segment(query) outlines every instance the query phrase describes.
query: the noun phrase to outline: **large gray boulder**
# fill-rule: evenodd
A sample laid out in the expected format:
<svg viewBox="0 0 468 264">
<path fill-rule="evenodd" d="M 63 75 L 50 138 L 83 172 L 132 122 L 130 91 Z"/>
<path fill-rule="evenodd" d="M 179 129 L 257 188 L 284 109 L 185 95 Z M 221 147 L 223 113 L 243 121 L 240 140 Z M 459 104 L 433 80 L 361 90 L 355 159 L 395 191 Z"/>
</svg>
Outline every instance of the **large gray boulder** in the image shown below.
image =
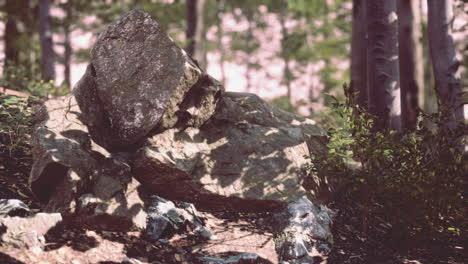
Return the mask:
<svg viewBox="0 0 468 264">
<path fill-rule="evenodd" d="M 152 131 L 160 131 L 174 126 L 181 123 L 197 126 L 201 125 L 213 114 L 219 95 L 223 89 L 219 83 L 205 74 L 189 56 L 166 35 L 158 24 L 147 14 L 141 11 L 134 10 L 124 16 L 101 33 L 91 52 L 92 59 L 85 74 L 73 90 L 83 114 L 82 119 L 89 129 L 91 136 L 95 142 L 108 149 L 123 149 L 139 142 Z"/>
<path fill-rule="evenodd" d="M 301 118 L 273 107 L 255 95 L 243 93 L 225 93 L 217 111 L 207 124 L 200 128 L 188 127 L 184 129 L 170 129 L 151 137 L 145 146 L 136 151 L 132 166 L 132 172 L 137 179 L 155 192 L 166 197 L 194 202 L 210 208 L 223 207 L 242 209 L 268 209 L 279 205 L 283 202 L 293 201 L 307 194 L 300 184 L 306 172 L 300 169 L 307 161 L 304 156 L 310 153 L 307 135 L 322 135 L 322 131 L 312 120 Z"/>
</svg>

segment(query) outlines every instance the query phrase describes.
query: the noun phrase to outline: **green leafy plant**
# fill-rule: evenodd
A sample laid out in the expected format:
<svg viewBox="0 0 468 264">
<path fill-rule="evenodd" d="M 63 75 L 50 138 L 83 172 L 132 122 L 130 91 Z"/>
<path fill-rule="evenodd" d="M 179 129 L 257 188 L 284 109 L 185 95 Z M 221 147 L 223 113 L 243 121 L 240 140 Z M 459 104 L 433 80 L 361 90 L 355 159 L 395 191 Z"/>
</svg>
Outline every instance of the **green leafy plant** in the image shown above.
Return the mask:
<svg viewBox="0 0 468 264">
<path fill-rule="evenodd" d="M 392 130 L 387 133 L 373 131 L 373 126 L 375 118 L 354 103 L 354 95 L 350 94 L 349 88 L 345 85 L 346 103 L 340 103 L 333 97 L 333 110 L 339 118 L 341 126 L 328 129 L 328 152 L 315 154 L 309 157 L 310 178 L 318 174 L 333 177 L 337 177 L 350 182 L 345 192 L 351 196 L 362 197 L 363 192 L 367 193 L 366 198 L 370 203 L 382 205 L 379 210 L 371 212 L 384 216 L 392 224 L 394 235 L 412 235 L 423 232 L 427 233 L 436 232 L 452 235 L 459 234 L 464 222 L 464 183 L 467 172 L 466 153 L 458 150 L 454 139 L 463 137 L 464 124 L 452 130 L 438 129 L 432 130 L 423 124 L 431 123 L 438 127 L 442 127 L 444 117 L 448 113 L 421 114 L 415 131 L 404 134 L 399 134 Z"/>
<path fill-rule="evenodd" d="M 2 94 L 0 94 L 0 137 L 1 141 L 0 148 L 1 152 L 7 151 L 10 157 L 22 148 L 28 140 L 33 125 L 34 119 L 30 105 L 38 100 L 34 97 L 25 98 Z"/>
<path fill-rule="evenodd" d="M 55 87 L 53 81 L 46 82 L 39 79 L 29 72 L 25 67 L 21 66 L 9 66 L 4 70 L 4 74 L 0 79 L 0 87 L 4 87 L 8 89 L 24 92 L 36 96 L 47 96 L 51 95 L 56 96 L 63 95 L 69 92 L 69 88 L 64 86 Z"/>
</svg>

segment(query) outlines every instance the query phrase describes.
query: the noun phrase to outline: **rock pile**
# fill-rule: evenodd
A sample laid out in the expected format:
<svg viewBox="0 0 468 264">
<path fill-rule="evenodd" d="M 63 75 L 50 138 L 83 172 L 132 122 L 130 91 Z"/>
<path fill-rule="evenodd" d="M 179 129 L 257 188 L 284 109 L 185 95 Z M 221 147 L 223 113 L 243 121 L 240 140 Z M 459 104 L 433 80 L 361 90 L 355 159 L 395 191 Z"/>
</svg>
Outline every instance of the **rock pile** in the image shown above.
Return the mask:
<svg viewBox="0 0 468 264">
<path fill-rule="evenodd" d="M 47 101 L 40 112 L 41 122 L 37 125 L 32 140 L 34 160 L 30 178 L 31 189 L 46 206 L 47 211 L 67 213 L 83 212 L 131 217 L 134 224 L 143 226 L 144 190 L 167 198 L 194 202 L 200 207 L 225 209 L 256 210 L 278 207 L 284 202 L 293 201 L 305 195 L 301 180 L 305 173 L 300 168 L 306 161 L 303 157 L 320 148 L 321 143 L 312 137 L 322 135 L 322 130 L 311 120 L 293 115 L 273 107 L 255 95 L 242 93 L 226 93 L 220 84 L 201 70 L 195 61 L 172 41 L 149 15 L 140 11 L 132 11 L 111 26 L 100 35 L 92 51 L 92 59 L 85 74 L 73 90 L 73 95 Z M 91 209 L 84 209 L 90 204 L 94 204 Z"/>
<path fill-rule="evenodd" d="M 311 120 L 293 115 L 271 106 L 254 94 L 225 92 L 222 85 L 199 68 L 196 62 L 172 41 L 149 15 L 140 11 L 131 11 L 101 33 L 91 53 L 92 58 L 86 72 L 74 89 L 72 95 L 47 101 L 37 115 L 40 121 L 34 131 L 32 141 L 34 162 L 29 181 L 31 190 L 44 205 L 45 212 L 60 212 L 64 217 L 103 229 L 147 228 L 148 220 L 175 224 L 167 214 L 150 212 L 154 205 L 154 195 L 194 203 L 201 209 L 257 211 L 275 209 L 306 195 L 316 198 L 301 187 L 304 172 L 300 167 L 306 163 L 305 156 L 322 149 L 323 131 Z M 155 228 L 150 235 L 159 236 Z M 173 207 L 173 212 L 184 210 Z"/>
</svg>

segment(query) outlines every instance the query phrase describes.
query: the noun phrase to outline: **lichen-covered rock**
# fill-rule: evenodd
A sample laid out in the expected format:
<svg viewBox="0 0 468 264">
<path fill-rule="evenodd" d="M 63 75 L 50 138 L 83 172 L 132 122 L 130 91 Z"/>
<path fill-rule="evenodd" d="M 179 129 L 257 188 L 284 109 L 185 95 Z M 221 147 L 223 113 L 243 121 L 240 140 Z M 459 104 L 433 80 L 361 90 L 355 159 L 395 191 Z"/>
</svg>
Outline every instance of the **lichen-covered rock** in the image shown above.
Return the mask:
<svg viewBox="0 0 468 264">
<path fill-rule="evenodd" d="M 212 239 L 217 238 L 205 226 L 203 220 L 193 205 L 193 204 L 182 202 L 175 204 L 171 201 L 167 200 L 153 194 L 149 200 L 149 206 L 148 211 L 147 224 L 145 232 L 145 236 L 153 240 L 157 240 L 163 237 L 170 237 L 176 233 L 181 233 L 185 231 L 191 230 L 194 234 L 198 235 L 204 239 Z"/>
<path fill-rule="evenodd" d="M 307 194 L 301 187 L 301 180 L 304 174 L 300 167 L 307 162 L 304 156 L 310 153 L 305 135 L 321 135 L 322 131 L 313 121 L 284 112 L 268 104 L 255 95 L 239 93 L 225 93 L 217 111 L 207 124 L 200 128 L 172 129 L 167 130 L 150 138 L 145 146 L 137 151 L 132 166 L 132 172 L 136 178 L 157 193 L 169 198 L 192 201 L 207 205 L 219 206 L 250 207 L 255 210 L 285 201 L 292 201 Z"/>
<path fill-rule="evenodd" d="M 199 126 L 209 119 L 215 108 L 218 98 L 223 88 L 218 82 L 204 74 L 192 59 L 164 33 L 159 25 L 147 14 L 141 11 L 134 10 L 124 16 L 101 33 L 92 50 L 92 59 L 85 74 L 73 90 L 83 114 L 83 120 L 89 128 L 92 138 L 99 144 L 109 149 L 116 149 L 126 147 L 139 142 L 152 130 L 156 131 L 175 126 L 179 121 L 190 125 Z"/>
<path fill-rule="evenodd" d="M 282 210 L 274 215 L 273 221 L 273 225 L 275 233 L 275 247 L 278 254 L 280 263 L 298 264 L 303 263 L 316 263 L 315 259 L 319 259 L 327 255 L 330 251 L 333 244 L 333 236 L 331 232 L 331 223 L 335 213 L 324 206 L 316 205 L 306 198 L 302 198 L 289 204 Z"/>
</svg>

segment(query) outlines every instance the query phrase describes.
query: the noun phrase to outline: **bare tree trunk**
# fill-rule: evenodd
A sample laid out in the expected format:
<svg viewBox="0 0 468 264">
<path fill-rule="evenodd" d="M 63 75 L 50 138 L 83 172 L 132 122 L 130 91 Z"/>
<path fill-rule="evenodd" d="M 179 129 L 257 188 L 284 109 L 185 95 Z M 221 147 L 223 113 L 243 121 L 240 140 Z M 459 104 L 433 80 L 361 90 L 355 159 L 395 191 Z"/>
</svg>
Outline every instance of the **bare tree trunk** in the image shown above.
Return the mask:
<svg viewBox="0 0 468 264">
<path fill-rule="evenodd" d="M 187 45 L 185 49 L 188 54 L 192 56 L 194 55 L 195 51 L 195 37 L 197 25 L 197 0 L 187 0 L 186 5 L 187 24 L 186 35 Z"/>
<path fill-rule="evenodd" d="M 365 108 L 367 107 L 368 96 L 367 81 L 367 45 L 366 14 L 366 0 L 353 0 L 353 17 L 352 32 L 351 55 L 351 87 L 353 92 L 358 92 L 357 101 L 356 103 Z"/>
<path fill-rule="evenodd" d="M 281 9 L 279 16 L 279 22 L 280 20 L 282 39 L 281 44 L 281 53 L 284 63 L 283 76 L 287 89 L 288 110 L 292 112 L 293 110 L 292 103 L 291 99 L 292 99 L 291 76 L 290 64 L 287 47 L 286 46 L 286 42 L 289 34 L 285 24 L 287 3 L 285 2 L 283 7 Z"/>
<path fill-rule="evenodd" d="M 5 55 L 3 69 L 4 75 L 9 66 L 17 66 L 19 62 L 19 53 L 20 51 L 16 42 L 19 36 L 19 31 L 18 31 L 16 14 L 17 8 L 16 4 L 18 3 L 17 0 L 7 0 L 5 4 L 5 9 L 7 13 L 7 20 L 5 24 L 4 37 L 4 51 Z"/>
<path fill-rule="evenodd" d="M 255 92 L 252 86 L 251 73 L 253 68 L 252 57 L 252 52 L 253 30 L 253 19 L 254 13 L 252 9 L 251 11 L 251 7 L 248 7 L 246 12 L 246 16 L 248 24 L 246 40 L 246 45 L 247 53 L 246 51 L 247 58 L 246 79 L 246 88 L 247 92 Z"/>
<path fill-rule="evenodd" d="M 398 50 L 398 18 L 396 12 L 396 0 L 373 0 L 367 2 L 367 21 L 368 43 L 367 64 L 369 95 L 369 111 L 378 118 L 375 121 L 375 130 L 382 131 L 395 130 L 401 133 L 401 114 L 399 73 Z"/>
<path fill-rule="evenodd" d="M 221 82 L 225 87 L 226 83 L 226 77 L 224 64 L 225 60 L 225 53 L 224 46 L 222 42 L 223 33 L 222 18 L 224 2 L 223 0 L 216 0 L 217 21 L 218 25 L 217 36 L 217 44 L 219 49 L 220 55 L 220 59 L 219 63 L 220 63 L 221 78 Z"/>
<path fill-rule="evenodd" d="M 398 0 L 399 34 L 399 46 L 401 98 L 402 110 L 402 117 L 403 127 L 408 130 L 414 130 L 416 126 L 418 113 L 419 99 L 418 101 L 419 90 L 423 88 L 424 83 L 423 74 L 423 61 L 421 37 L 422 39 L 421 28 L 420 0 Z"/>
<path fill-rule="evenodd" d="M 358 92 L 357 101 L 356 103 L 365 108 L 367 108 L 368 95 L 367 82 L 367 46 L 366 13 L 366 0 L 353 0 L 353 17 L 352 32 L 351 55 L 351 87 L 353 92 Z"/>
<path fill-rule="evenodd" d="M 451 130 L 464 122 L 462 91 L 459 79 L 457 75 L 457 71 L 460 63 L 456 57 L 453 39 L 451 35 L 451 27 L 453 20 L 453 5 L 452 0 L 427 0 L 428 6 L 428 25 L 430 50 L 435 80 L 435 84 L 439 105 L 439 112 L 446 114 L 447 121 L 444 125 L 443 129 Z"/>
<path fill-rule="evenodd" d="M 73 14 L 72 13 L 72 1 L 74 0 L 67 0 L 66 6 L 65 7 L 66 19 L 64 25 L 64 49 L 65 47 L 64 56 L 64 79 L 67 86 L 70 90 L 72 89 L 71 84 L 71 59 L 73 50 L 72 50 L 70 38 L 71 30 L 71 23 Z"/>
<path fill-rule="evenodd" d="M 39 29 L 41 48 L 42 55 L 41 58 L 41 71 L 43 80 L 50 81 L 55 79 L 54 56 L 52 34 L 50 16 L 50 0 L 40 0 L 39 5 Z"/>
<path fill-rule="evenodd" d="M 197 24 L 196 22 L 195 38 L 195 42 L 194 57 L 198 62 L 202 69 L 206 69 L 207 65 L 207 61 L 205 49 L 204 40 L 206 35 L 205 22 L 205 12 L 206 0 L 197 0 L 196 16 Z"/>
</svg>

